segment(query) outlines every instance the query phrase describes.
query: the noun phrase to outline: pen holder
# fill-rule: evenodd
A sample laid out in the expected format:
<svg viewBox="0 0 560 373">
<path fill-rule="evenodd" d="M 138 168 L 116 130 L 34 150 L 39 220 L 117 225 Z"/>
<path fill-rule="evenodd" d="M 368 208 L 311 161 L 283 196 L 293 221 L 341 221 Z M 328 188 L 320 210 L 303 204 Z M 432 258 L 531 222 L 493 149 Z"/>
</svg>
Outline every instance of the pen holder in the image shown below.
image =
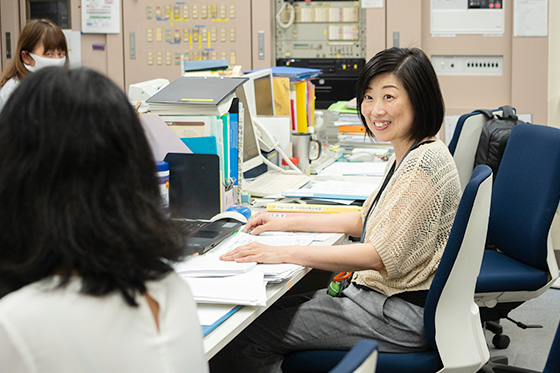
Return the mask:
<svg viewBox="0 0 560 373">
<path fill-rule="evenodd" d="M 316 160 L 320 157 L 322 149 L 320 142 L 316 140 L 312 140 L 311 133 L 292 132 L 292 149 L 293 155 L 297 160 L 297 166 L 304 174 L 308 175 L 310 172 L 310 162 Z M 316 153 L 315 157 L 311 156 Z M 312 146 L 313 143 L 316 146 Z"/>
</svg>

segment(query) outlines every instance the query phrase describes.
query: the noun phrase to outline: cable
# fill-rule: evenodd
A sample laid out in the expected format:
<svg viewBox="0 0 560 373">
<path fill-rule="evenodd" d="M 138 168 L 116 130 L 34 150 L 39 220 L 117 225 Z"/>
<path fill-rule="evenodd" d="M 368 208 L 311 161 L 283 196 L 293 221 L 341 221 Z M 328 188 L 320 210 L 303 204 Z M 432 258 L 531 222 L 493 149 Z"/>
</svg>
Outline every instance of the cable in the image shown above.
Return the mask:
<svg viewBox="0 0 560 373">
<path fill-rule="evenodd" d="M 291 170 L 286 170 L 279 167 L 271 162 L 265 157 L 261 153 L 261 156 L 267 165 L 274 169 L 286 174 L 304 174 L 300 169 L 296 167 L 281 147 L 279 141 L 275 139 L 265 127 L 254 117 L 253 119 L 253 123 L 257 132 L 257 137 L 263 138 L 263 132 L 267 139 L 273 142 L 273 144 L 269 144 L 273 148 L 278 151 L 282 159 L 287 163 Z"/>
<path fill-rule="evenodd" d="M 290 27 L 294 23 L 295 17 L 295 9 L 293 5 L 292 4 L 293 1 L 287 2 L 285 1 L 283 5 L 279 11 L 276 15 L 276 19 L 277 23 L 281 28 L 286 29 Z M 287 6 L 290 13 L 289 18 L 287 23 L 283 23 L 282 19 L 282 15 L 283 11 Z"/>
</svg>

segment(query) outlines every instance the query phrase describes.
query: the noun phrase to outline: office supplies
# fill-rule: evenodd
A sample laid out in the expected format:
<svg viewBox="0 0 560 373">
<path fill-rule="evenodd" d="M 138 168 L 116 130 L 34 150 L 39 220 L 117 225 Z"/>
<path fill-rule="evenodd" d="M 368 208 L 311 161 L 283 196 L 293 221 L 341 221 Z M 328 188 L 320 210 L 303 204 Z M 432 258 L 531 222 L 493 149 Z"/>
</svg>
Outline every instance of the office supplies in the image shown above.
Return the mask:
<svg viewBox="0 0 560 373">
<path fill-rule="evenodd" d="M 295 212 L 316 213 L 320 213 L 324 214 L 329 213 L 350 212 L 354 212 L 361 211 L 361 206 L 357 206 L 333 205 L 311 204 L 289 203 L 267 203 L 266 210 L 270 212 Z"/>
<path fill-rule="evenodd" d="M 217 254 L 210 252 L 203 255 L 189 257 L 174 266 L 175 271 L 183 277 L 224 277 L 246 273 L 256 267 L 257 262 L 245 263 L 229 262 L 220 260 Z"/>
<path fill-rule="evenodd" d="M 238 222 L 243 224 L 247 223 L 248 219 L 248 217 L 242 213 L 236 210 L 235 207 L 249 210 L 248 209 L 240 206 L 232 206 L 226 211 L 218 214 L 214 216 L 209 220 L 212 221 L 216 221 L 222 219 L 230 219 Z"/>
<path fill-rule="evenodd" d="M 205 136 L 201 137 L 182 137 L 181 140 L 193 153 L 202 154 L 213 154 L 217 155 L 218 153 L 216 140 L 216 136 Z"/>
<path fill-rule="evenodd" d="M 210 77 L 188 76 L 186 77 L 181 77 L 166 86 L 147 100 L 145 101 L 149 104 L 151 111 L 164 115 L 176 115 L 180 114 L 191 115 L 216 115 L 220 116 L 227 113 L 231 106 L 236 89 L 249 79 L 242 77 Z"/>
<path fill-rule="evenodd" d="M 203 337 L 207 335 L 231 316 L 243 306 L 216 304 L 199 303 L 197 306 L 197 313 L 199 321 L 202 327 L 203 333 Z"/>
<path fill-rule="evenodd" d="M 189 149 L 176 135 L 157 114 L 143 114 L 139 116 L 140 122 L 151 148 L 153 156 L 156 161 L 163 161 L 167 153 L 192 153 Z"/>
<path fill-rule="evenodd" d="M 323 175 L 330 175 L 353 176 L 383 176 L 385 173 L 385 169 L 387 166 L 387 162 L 380 160 L 369 162 L 335 162 L 329 166 L 325 167 L 320 174 Z"/>
<path fill-rule="evenodd" d="M 315 181 L 311 182 L 299 189 L 290 189 L 282 192 L 282 195 L 286 197 L 302 197 L 319 198 L 332 199 L 355 200 L 366 200 L 373 191 L 377 188 L 381 181 L 377 181 L 370 183 L 363 183 L 347 181 L 330 180 L 328 181 Z"/>
<path fill-rule="evenodd" d="M 321 69 L 307 68 L 288 66 L 274 66 L 270 68 L 272 75 L 282 77 L 287 77 L 291 80 L 299 80 L 310 79 L 318 76 L 322 71 Z M 249 73 L 260 70 L 254 70 L 247 73 Z"/>
<path fill-rule="evenodd" d="M 353 153 L 346 159 L 350 162 L 372 162 L 374 159 L 373 155 L 367 152 L 361 152 L 357 153 Z"/>
<path fill-rule="evenodd" d="M 211 70 L 222 70 L 228 68 L 228 60 L 198 60 L 196 61 L 184 61 L 183 66 L 183 71 L 186 72 L 196 71 Z"/>
<path fill-rule="evenodd" d="M 211 303 L 240 305 L 261 306 L 266 306 L 266 285 L 263 272 L 252 270 L 245 273 L 226 277 L 191 277 L 181 276 L 189 285 L 193 294 L 194 300 L 198 303 Z"/>
</svg>

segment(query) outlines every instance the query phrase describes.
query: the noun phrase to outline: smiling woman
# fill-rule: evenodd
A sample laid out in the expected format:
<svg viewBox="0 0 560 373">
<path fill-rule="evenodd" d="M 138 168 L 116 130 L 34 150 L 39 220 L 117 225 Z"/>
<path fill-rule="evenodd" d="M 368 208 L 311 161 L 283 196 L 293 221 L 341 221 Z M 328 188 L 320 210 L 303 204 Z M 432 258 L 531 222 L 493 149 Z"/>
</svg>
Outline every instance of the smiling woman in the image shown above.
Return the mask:
<svg viewBox="0 0 560 373">
<path fill-rule="evenodd" d="M 281 299 L 232 342 L 233 355 L 240 371 L 263 372 L 280 372 L 284 354 L 299 350 L 318 349 L 348 350 L 359 340 L 365 338 L 376 339 L 382 352 L 405 352 L 420 351 L 427 348 L 423 326 L 423 308 L 426 296 L 446 244 L 461 195 L 461 189 L 455 164 L 445 144 L 435 137 L 443 121 L 444 105 L 436 75 L 428 58 L 421 50 L 392 48 L 380 52 L 366 64 L 357 82 L 358 111 L 367 133 L 393 145 L 395 152 L 389 160 L 382 185 L 365 202 L 361 213 L 343 213 L 316 217 L 274 218 L 263 214 L 248 222 L 245 230 L 257 234 L 267 231 L 293 231 L 338 232 L 361 237 L 360 243 L 339 246 L 279 247 L 254 243 L 231 250 L 223 259 L 242 262 L 253 261 L 265 263 L 293 263 L 330 271 L 354 272 L 351 284 L 334 298 L 325 289 L 309 294 Z"/>
</svg>

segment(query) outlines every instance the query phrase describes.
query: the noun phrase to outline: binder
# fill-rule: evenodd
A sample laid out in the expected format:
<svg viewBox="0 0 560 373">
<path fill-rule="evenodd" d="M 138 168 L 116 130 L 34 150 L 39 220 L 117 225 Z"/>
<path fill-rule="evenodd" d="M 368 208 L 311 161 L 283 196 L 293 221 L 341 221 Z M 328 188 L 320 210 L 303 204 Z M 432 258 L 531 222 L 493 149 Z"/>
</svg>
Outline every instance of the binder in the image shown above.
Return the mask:
<svg viewBox="0 0 560 373">
<path fill-rule="evenodd" d="M 239 113 L 239 101 L 236 97 L 233 102 L 230 112 L 229 132 L 230 142 L 229 149 L 230 147 L 230 177 L 232 181 L 233 185 L 238 185 L 239 181 Z"/>
<path fill-rule="evenodd" d="M 295 82 L 296 115 L 296 132 L 307 133 L 308 131 L 307 103 L 307 96 L 306 81 Z"/>
<path fill-rule="evenodd" d="M 179 78 L 163 88 L 146 101 L 149 105 L 151 110 L 159 114 L 166 115 L 188 114 L 193 115 L 222 115 L 226 114 L 231 106 L 235 92 L 238 87 L 250 79 L 242 77 L 229 77 L 187 76 Z"/>
<path fill-rule="evenodd" d="M 274 105 L 275 107 L 275 115 L 280 116 L 291 116 L 290 97 L 290 85 L 289 78 L 285 77 L 274 77 L 273 80 Z"/>
</svg>

